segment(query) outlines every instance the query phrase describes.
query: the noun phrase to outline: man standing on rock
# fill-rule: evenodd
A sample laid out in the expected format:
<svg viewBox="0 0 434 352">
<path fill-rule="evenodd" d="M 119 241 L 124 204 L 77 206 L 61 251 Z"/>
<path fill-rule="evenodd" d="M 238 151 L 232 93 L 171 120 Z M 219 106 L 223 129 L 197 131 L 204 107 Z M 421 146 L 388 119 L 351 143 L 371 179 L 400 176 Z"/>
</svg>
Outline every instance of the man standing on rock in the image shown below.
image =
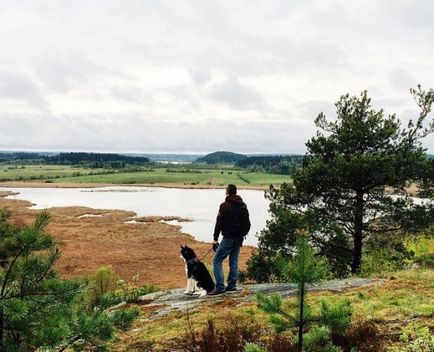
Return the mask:
<svg viewBox="0 0 434 352">
<path fill-rule="evenodd" d="M 216 285 L 214 290 L 207 295 L 216 295 L 221 294 L 227 291 L 237 291 L 236 285 L 238 277 L 238 260 L 239 254 L 244 238 L 250 229 L 249 213 L 246 205 L 243 201 L 241 197 L 237 195 L 237 188 L 234 184 L 229 184 L 226 189 L 226 199 L 220 206 L 217 218 L 213 237 L 214 237 L 213 247 L 215 254 L 213 261 L 213 268 Z M 227 280 L 227 287 L 224 286 L 224 276 L 222 266 L 223 260 L 229 256 L 229 274 Z M 223 239 L 219 245 L 218 238 L 221 231 Z"/>
</svg>

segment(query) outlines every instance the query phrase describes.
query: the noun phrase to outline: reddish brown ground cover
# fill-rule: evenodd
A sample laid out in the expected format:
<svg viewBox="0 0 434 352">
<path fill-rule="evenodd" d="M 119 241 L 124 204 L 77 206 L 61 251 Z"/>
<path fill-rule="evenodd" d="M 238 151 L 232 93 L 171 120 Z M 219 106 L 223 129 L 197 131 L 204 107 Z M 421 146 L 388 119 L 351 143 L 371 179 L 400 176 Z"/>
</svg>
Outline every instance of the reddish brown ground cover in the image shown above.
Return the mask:
<svg viewBox="0 0 434 352">
<path fill-rule="evenodd" d="M 179 227 L 161 223 L 159 218 L 142 218 L 142 223 L 130 224 L 124 223 L 136 213 L 119 210 L 106 210 L 81 207 L 61 207 L 48 209 L 53 218 L 46 230 L 54 236 L 61 250 L 62 256 L 57 265 L 58 269 L 63 276 L 68 278 L 76 276 L 90 275 L 99 267 L 103 265 L 111 265 L 118 275 L 124 280 L 131 281 L 134 275 L 139 274 L 139 284 L 157 284 L 162 288 L 183 287 L 186 281 L 184 265 L 179 256 L 179 244 L 186 244 L 194 248 L 200 259 L 209 249 L 211 244 L 197 241 L 191 236 L 181 232 Z M 11 212 L 11 221 L 17 224 L 30 224 L 34 219 L 38 211 L 29 209 L 30 202 L 9 199 L 3 198 L 8 192 L 0 192 L 0 208 L 7 207 Z M 243 247 L 241 252 L 240 266 L 244 267 L 253 247 Z M 211 252 L 204 261 L 211 269 L 212 253 Z M 102 214 L 102 217 L 94 217 L 78 218 L 85 214 Z M 210 228 L 210 241 L 212 231 Z"/>
</svg>

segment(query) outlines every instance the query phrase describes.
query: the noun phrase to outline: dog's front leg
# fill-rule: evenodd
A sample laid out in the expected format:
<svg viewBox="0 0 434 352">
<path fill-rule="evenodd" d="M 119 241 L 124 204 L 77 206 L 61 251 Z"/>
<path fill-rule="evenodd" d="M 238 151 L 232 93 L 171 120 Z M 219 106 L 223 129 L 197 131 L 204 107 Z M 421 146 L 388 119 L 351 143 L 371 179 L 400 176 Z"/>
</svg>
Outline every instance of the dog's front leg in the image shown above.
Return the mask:
<svg viewBox="0 0 434 352">
<path fill-rule="evenodd" d="M 198 281 L 194 280 L 194 293 L 192 294 L 196 295 L 200 295 L 203 290 L 202 288 L 198 286 Z"/>
<path fill-rule="evenodd" d="M 192 294 L 194 291 L 194 283 L 192 278 L 188 278 L 187 281 L 187 287 L 185 292 L 184 290 L 184 294 Z"/>
</svg>

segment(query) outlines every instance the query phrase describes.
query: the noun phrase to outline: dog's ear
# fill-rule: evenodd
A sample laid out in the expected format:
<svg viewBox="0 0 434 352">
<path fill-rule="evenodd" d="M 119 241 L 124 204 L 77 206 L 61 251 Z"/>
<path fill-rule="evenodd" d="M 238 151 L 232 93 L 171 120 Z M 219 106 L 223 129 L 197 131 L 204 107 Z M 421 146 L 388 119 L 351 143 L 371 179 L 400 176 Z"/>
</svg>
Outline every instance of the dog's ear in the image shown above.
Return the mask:
<svg viewBox="0 0 434 352">
<path fill-rule="evenodd" d="M 180 245 L 181 249 L 185 248 L 185 245 L 181 245 L 183 244 Z"/>
</svg>

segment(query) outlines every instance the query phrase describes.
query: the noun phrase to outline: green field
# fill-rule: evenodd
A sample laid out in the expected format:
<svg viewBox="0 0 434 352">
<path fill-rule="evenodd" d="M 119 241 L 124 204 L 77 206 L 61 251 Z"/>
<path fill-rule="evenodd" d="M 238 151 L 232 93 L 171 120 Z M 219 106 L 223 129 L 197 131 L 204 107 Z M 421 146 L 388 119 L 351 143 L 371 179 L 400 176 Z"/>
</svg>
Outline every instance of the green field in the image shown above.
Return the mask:
<svg viewBox="0 0 434 352">
<path fill-rule="evenodd" d="M 100 169 L 92 169 L 75 166 L 61 165 L 44 165 L 40 164 L 36 165 L 26 165 L 4 164 L 0 164 L 0 180 L 4 181 L 9 180 L 28 180 L 45 179 L 59 177 L 57 178 L 66 177 L 71 177 L 75 174 L 81 173 L 81 174 L 93 172 L 100 172 L 104 170 Z"/>
<path fill-rule="evenodd" d="M 249 172 L 242 170 L 224 167 L 212 169 L 208 168 L 155 166 L 150 168 L 144 168 L 140 171 L 134 170 L 116 169 L 92 169 L 84 167 L 76 167 L 60 165 L 18 165 L 0 164 L 0 181 L 35 181 L 47 183 L 100 183 L 123 184 L 159 184 L 177 186 L 223 186 L 229 183 L 233 183 L 240 186 L 263 187 L 271 184 L 275 185 L 291 181 L 291 177 L 286 175 L 271 174 L 256 172 Z"/>
</svg>

